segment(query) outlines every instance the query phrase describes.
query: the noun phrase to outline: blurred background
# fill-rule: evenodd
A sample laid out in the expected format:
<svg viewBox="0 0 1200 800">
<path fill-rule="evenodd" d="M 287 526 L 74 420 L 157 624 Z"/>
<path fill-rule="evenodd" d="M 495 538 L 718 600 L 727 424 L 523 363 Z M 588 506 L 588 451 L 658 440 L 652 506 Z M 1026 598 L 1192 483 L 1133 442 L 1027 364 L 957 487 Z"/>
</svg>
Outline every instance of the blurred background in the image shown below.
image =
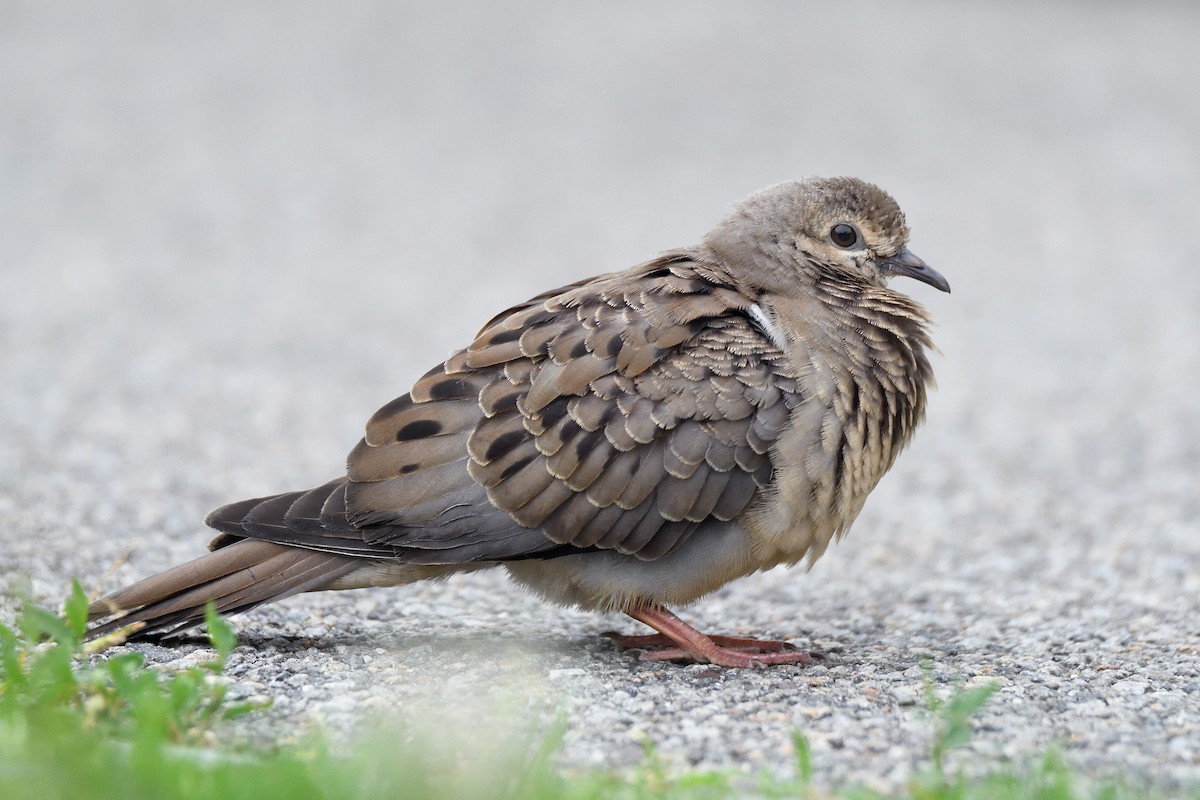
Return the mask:
<svg viewBox="0 0 1200 800">
<path fill-rule="evenodd" d="M 953 283 L 950 297 L 914 282 L 901 287 L 933 310 L 940 355 L 928 424 L 871 501 L 854 533 L 810 574 L 778 573 L 740 583 L 696 608 L 700 620 L 793 634 L 792 621 L 816 637 L 883 643 L 885 659 L 921 644 L 951 663 L 960 651 L 1023 652 L 1012 674 L 1054 661 L 1054 642 L 1160 642 L 1162 651 L 1124 650 L 1129 669 L 1161 655 L 1164 672 L 1195 682 L 1200 584 L 1200 272 L 1193 250 L 1200 198 L 1200 9 L 1193 3 L 654 3 L 51 3 L 0 1 L 0 590 L 29 586 L 40 601 L 56 601 L 71 574 L 106 587 L 200 552 L 204 512 L 233 499 L 313 485 L 339 473 L 368 415 L 471 336 L 494 312 L 535 293 L 697 241 L 740 197 L 774 182 L 804 175 L 854 174 L 886 187 L 908 212 L 913 249 Z M 1157 725 L 1152 736 L 1095 758 L 1194 770 L 1200 739 Z M 1024 728 L 1032 746 L 1076 735 L 1074 717 L 1045 701 Z M 447 591 L 434 597 L 474 619 L 494 612 L 495 597 Z M 504 597 L 546 626 L 563 616 L 511 591 Z M 567 615 L 562 637 L 583 637 L 612 624 Z M 1173 713 L 1169 707 L 1109 723 L 1136 732 Z M 736 757 L 714 745 L 692 761 L 719 764 Z"/>
</svg>

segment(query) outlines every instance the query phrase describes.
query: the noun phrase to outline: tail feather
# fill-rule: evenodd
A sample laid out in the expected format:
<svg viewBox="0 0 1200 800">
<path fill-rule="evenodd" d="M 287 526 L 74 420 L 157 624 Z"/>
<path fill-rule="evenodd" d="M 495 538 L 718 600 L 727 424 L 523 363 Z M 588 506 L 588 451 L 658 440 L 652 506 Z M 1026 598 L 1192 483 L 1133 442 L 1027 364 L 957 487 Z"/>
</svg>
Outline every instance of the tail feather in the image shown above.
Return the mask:
<svg viewBox="0 0 1200 800">
<path fill-rule="evenodd" d="M 159 639 L 176 635 L 203 622 L 205 605 L 211 601 L 220 613 L 231 614 L 302 592 L 321 588 L 363 566 L 361 559 L 308 550 L 255 540 L 241 540 L 195 560 L 150 577 L 98 600 L 89 607 L 89 622 L 96 622 L 107 617 L 113 618 L 89 628 L 86 635 L 89 639 L 102 636 L 135 623 L 143 623 L 130 639 Z"/>
</svg>

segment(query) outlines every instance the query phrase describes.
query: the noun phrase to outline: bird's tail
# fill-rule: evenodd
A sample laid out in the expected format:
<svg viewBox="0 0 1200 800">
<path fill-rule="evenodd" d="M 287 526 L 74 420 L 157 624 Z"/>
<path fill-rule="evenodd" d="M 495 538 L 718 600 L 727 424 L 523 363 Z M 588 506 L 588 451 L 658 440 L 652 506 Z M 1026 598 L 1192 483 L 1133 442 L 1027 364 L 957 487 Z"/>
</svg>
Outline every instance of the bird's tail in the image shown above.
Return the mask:
<svg viewBox="0 0 1200 800">
<path fill-rule="evenodd" d="M 159 639 L 176 635 L 203 622 L 206 604 L 212 602 L 219 613 L 232 614 L 302 592 L 322 588 L 344 577 L 362 565 L 361 559 L 287 546 L 244 538 L 202 557 L 150 577 L 95 601 L 89 608 L 89 623 L 111 618 L 89 628 L 85 638 L 92 639 L 132 625 L 138 625 L 129 635 L 129 639 Z"/>
</svg>

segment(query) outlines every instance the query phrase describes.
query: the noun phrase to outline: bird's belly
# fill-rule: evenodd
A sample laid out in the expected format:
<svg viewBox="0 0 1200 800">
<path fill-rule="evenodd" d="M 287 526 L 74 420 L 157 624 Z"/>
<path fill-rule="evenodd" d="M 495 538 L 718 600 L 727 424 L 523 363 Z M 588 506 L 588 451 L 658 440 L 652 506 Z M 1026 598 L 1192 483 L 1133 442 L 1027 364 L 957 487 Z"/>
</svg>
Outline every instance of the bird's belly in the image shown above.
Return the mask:
<svg viewBox="0 0 1200 800">
<path fill-rule="evenodd" d="M 766 567 L 781 564 L 793 564 L 806 557 L 811 564 L 823 554 L 832 540 L 845 532 L 857 516 L 865 500 L 886 466 L 879 463 L 876 443 L 869 440 L 866 423 L 854 418 L 847 419 L 845 376 L 840 382 L 837 376 L 817 365 L 809 375 L 810 398 L 793 412 L 791 427 L 778 439 L 771 455 L 774 468 L 773 485 L 743 517 L 750 535 L 755 559 Z"/>
<path fill-rule="evenodd" d="M 753 561 L 749 535 L 739 524 L 713 521 L 704 525 L 682 544 L 659 559 L 646 560 L 614 551 L 604 551 L 566 556 L 553 559 L 508 562 L 505 566 L 515 580 L 553 602 L 593 610 L 619 611 L 647 604 L 674 605 L 688 603 L 734 579 L 752 573 L 761 567 Z"/>
<path fill-rule="evenodd" d="M 822 436 L 799 435 L 790 439 L 786 433 L 774 454 L 777 466 L 772 491 L 765 493 L 758 505 L 750 509 L 744 516 L 756 560 L 765 568 L 780 564 L 794 564 L 806 557 L 810 565 L 823 555 L 831 541 L 842 536 L 858 516 L 867 498 L 886 468 L 874 455 L 878 448 L 847 444 L 849 435 L 832 410 L 828 410 L 821 426 Z"/>
</svg>

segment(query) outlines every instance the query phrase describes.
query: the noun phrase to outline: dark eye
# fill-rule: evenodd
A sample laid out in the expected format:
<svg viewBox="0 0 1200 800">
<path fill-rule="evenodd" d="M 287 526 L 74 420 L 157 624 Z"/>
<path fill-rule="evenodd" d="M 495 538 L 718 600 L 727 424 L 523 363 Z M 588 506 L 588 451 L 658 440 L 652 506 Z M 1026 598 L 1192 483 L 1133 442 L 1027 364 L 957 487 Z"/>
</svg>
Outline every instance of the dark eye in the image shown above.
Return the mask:
<svg viewBox="0 0 1200 800">
<path fill-rule="evenodd" d="M 858 243 L 859 235 L 856 229 L 851 225 L 847 223 L 838 223 L 831 228 L 830 235 L 831 241 L 840 248 L 848 249 Z"/>
</svg>

